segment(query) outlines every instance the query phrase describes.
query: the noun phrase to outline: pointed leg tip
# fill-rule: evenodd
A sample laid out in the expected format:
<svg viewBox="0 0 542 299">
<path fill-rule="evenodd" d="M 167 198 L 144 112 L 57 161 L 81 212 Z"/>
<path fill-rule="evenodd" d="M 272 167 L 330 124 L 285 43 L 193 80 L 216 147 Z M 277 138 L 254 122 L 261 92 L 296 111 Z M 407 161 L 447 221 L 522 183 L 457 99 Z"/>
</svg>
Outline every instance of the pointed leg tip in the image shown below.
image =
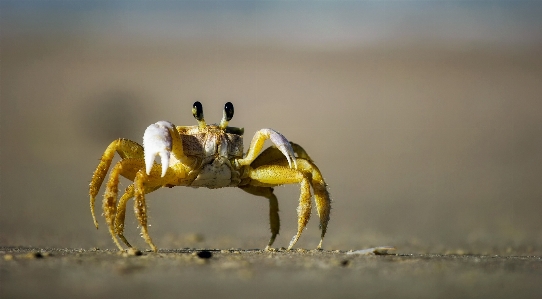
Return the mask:
<svg viewBox="0 0 542 299">
<path fill-rule="evenodd" d="M 322 246 L 323 240 L 322 238 L 321 240 L 317 247 L 318 250 L 322 250 Z"/>
<path fill-rule="evenodd" d="M 94 225 L 96 228 L 97 230 L 99 227 L 99 225 L 96 218 L 95 217 L 94 215 L 93 217 L 93 221 Z"/>
<path fill-rule="evenodd" d="M 291 241 L 287 249 L 287 250 L 291 250 L 298 240 L 300 236 L 300 234 L 298 234 L 294 236 Z"/>
</svg>

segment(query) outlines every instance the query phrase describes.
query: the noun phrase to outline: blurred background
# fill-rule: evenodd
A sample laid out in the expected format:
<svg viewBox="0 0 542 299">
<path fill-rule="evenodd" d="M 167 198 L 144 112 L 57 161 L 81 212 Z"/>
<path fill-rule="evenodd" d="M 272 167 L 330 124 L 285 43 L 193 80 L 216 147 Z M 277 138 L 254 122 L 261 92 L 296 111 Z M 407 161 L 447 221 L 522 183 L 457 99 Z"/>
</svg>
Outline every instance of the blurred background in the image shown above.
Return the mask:
<svg viewBox="0 0 542 299">
<path fill-rule="evenodd" d="M 324 248 L 346 250 L 381 245 L 394 245 L 401 252 L 541 253 L 542 244 L 542 1 L 209 1 L 84 1 L 1 1 L 0 6 L 0 171 L 0 245 L 115 248 L 100 214 L 103 188 L 97 199 L 99 230 L 94 229 L 89 209 L 88 183 L 101 155 L 110 142 L 121 136 L 139 142 L 147 125 L 166 119 L 178 125 L 195 125 L 190 109 L 194 101 L 202 101 L 207 122 L 220 122 L 224 102 L 232 101 L 236 112 L 230 125 L 244 127 L 246 145 L 259 128 L 272 127 L 306 148 L 325 176 L 334 201 Z M 264 248 L 269 237 L 267 201 L 234 188 L 213 190 L 178 187 L 148 194 L 150 233 L 159 248 Z M 299 186 L 277 187 L 283 226 L 274 246 L 286 246 L 296 230 Z M 319 243 L 318 217 L 315 212 L 297 247 L 313 249 Z M 130 207 L 126 222 L 128 239 L 138 247 L 146 249 Z"/>
</svg>

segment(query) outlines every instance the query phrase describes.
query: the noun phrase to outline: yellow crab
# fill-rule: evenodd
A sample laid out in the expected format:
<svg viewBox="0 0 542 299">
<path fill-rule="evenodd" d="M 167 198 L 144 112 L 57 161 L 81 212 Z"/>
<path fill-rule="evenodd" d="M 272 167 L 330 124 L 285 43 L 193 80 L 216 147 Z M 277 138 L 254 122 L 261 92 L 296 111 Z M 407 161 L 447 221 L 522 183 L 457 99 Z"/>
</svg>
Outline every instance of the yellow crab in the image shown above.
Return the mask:
<svg viewBox="0 0 542 299">
<path fill-rule="evenodd" d="M 95 198 L 111 165 L 115 152 L 122 158 L 111 170 L 104 194 L 103 205 L 104 216 L 113 240 L 119 249 L 123 250 L 119 237 L 128 247 L 132 247 L 123 235 L 126 206 L 129 199 L 134 198 L 134 206 L 135 214 L 141 228 L 141 235 L 154 252 L 158 250 L 148 234 L 145 195 L 162 187 L 182 186 L 216 188 L 227 187 L 237 187 L 251 194 L 265 197 L 269 200 L 271 236 L 266 249 L 270 248 L 279 232 L 280 224 L 278 212 L 278 202 L 272 187 L 285 184 L 299 183 L 301 188 L 300 202 L 297 210 L 298 216 L 298 228 L 297 233 L 290 242 L 288 249 L 292 248 L 298 240 L 310 217 L 311 211 L 311 186 L 313 190 L 318 214 L 320 218 L 321 240 L 317 248 L 321 248 L 323 239 L 326 232 L 331 206 L 331 199 L 320 171 L 302 147 L 289 141 L 279 132 L 268 128 L 259 130 L 255 135 L 245 156 L 243 158 L 243 128 L 228 127 L 235 111 L 231 102 L 225 104 L 222 121 L 217 125 L 207 125 L 204 119 L 201 103 L 195 102 L 192 109 L 192 114 L 198 122 L 198 126 L 176 126 L 167 121 L 160 121 L 147 127 L 143 137 L 143 146 L 133 141 L 121 138 L 114 141 L 107 147 L 93 175 L 89 186 L 90 206 L 95 226 L 99 228 L 94 209 Z M 117 204 L 119 176 L 123 176 L 133 182 L 127 188 Z M 271 140 L 274 145 L 261 152 L 265 140 Z M 161 158 L 161 164 L 154 163 L 157 155 Z"/>
</svg>

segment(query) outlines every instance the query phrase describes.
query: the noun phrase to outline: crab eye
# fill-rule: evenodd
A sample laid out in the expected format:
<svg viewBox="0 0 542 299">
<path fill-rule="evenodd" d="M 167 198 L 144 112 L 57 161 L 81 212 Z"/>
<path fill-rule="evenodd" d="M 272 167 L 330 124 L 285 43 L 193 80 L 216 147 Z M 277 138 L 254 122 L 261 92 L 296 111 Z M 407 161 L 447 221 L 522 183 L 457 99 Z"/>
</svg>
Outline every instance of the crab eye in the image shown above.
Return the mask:
<svg viewBox="0 0 542 299">
<path fill-rule="evenodd" d="M 224 109 L 226 120 L 229 121 L 233 118 L 234 112 L 234 108 L 232 103 L 231 102 L 227 102 L 225 105 Z"/>
<path fill-rule="evenodd" d="M 203 120 L 203 111 L 202 104 L 198 101 L 197 101 L 193 104 L 192 113 L 195 119 L 199 121 Z"/>
</svg>

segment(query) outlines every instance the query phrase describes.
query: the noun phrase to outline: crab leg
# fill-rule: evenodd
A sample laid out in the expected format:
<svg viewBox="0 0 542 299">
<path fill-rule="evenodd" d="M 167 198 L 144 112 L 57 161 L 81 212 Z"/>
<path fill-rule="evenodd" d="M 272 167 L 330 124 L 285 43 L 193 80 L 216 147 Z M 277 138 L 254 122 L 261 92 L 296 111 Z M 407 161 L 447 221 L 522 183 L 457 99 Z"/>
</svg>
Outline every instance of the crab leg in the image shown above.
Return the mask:
<svg viewBox="0 0 542 299">
<path fill-rule="evenodd" d="M 298 240 L 301 234 L 305 228 L 310 218 L 311 212 L 311 203 L 310 199 L 311 195 L 310 190 L 310 184 L 308 179 L 304 178 L 300 183 L 301 192 L 299 205 L 297 209 L 298 217 L 298 230 L 296 234 L 292 239 L 289 244 L 288 249 L 289 250 L 293 247 Z"/>
<path fill-rule="evenodd" d="M 124 236 L 125 219 L 127 202 L 134 197 L 134 184 L 130 184 L 126 189 L 125 192 L 119 201 L 117 208 L 117 212 L 115 218 L 115 222 L 114 229 L 116 234 L 128 247 L 132 247 Z M 155 188 L 149 190 L 145 193 L 150 193 L 160 188 L 160 186 L 156 186 Z"/>
<path fill-rule="evenodd" d="M 131 248 L 131 245 L 124 236 L 125 217 L 126 211 L 126 205 L 129 199 L 134 198 L 134 184 L 130 184 L 126 189 L 125 192 L 119 201 L 117 208 L 117 212 L 115 217 L 115 221 L 114 228 L 116 234 L 127 246 Z"/>
<path fill-rule="evenodd" d="M 276 147 L 280 150 L 286 158 L 291 169 L 292 168 L 297 168 L 296 160 L 293 148 L 286 138 L 278 132 L 272 129 L 268 128 L 264 128 L 256 132 L 252 140 L 249 148 L 245 157 L 245 158 L 236 160 L 236 162 L 239 166 L 250 165 L 256 158 L 261 151 L 263 147 L 266 140 L 271 140 Z"/>
<path fill-rule="evenodd" d="M 292 142 L 290 142 L 297 156 L 297 160 L 298 170 L 310 174 L 311 178 L 311 186 L 314 192 L 314 197 L 318 214 L 320 219 L 321 240 L 318 246 L 319 250 L 321 248 L 323 239 L 326 233 L 330 216 L 331 204 L 330 194 L 327 190 L 327 186 L 319 170 L 304 149 L 300 146 Z M 281 165 L 286 166 L 287 161 L 279 150 L 275 147 L 269 147 L 260 154 L 250 165 L 252 168 L 256 168 L 266 165 Z"/>
<path fill-rule="evenodd" d="M 122 247 L 116 238 L 117 232 L 115 225 L 115 219 L 118 213 L 116 201 L 117 200 L 118 192 L 119 179 L 121 175 L 131 180 L 134 180 L 135 174 L 142 168 L 144 164 L 142 159 L 127 158 L 120 161 L 112 168 L 108 182 L 104 193 L 103 206 L 104 216 L 110 232 L 114 241 L 118 248 L 122 250 Z M 121 200 L 125 198 L 129 192 L 130 187 L 128 187 Z M 133 190 L 131 195 L 133 197 Z"/>
<path fill-rule="evenodd" d="M 279 233 L 280 227 L 280 218 L 278 213 L 279 209 L 277 197 L 273 194 L 273 188 L 269 187 L 263 187 L 250 185 L 239 187 L 243 190 L 253 195 L 261 196 L 266 197 L 269 201 L 269 209 L 270 227 L 272 235 L 265 250 L 269 250 L 274 242 L 276 237 Z"/>
<path fill-rule="evenodd" d="M 118 190 L 119 176 L 118 172 L 121 167 L 119 167 L 123 161 L 119 161 L 116 165 L 111 172 L 109 182 L 108 180 L 106 191 L 104 192 L 103 205 L 103 211 L 104 217 L 108 226 L 109 231 L 115 243 L 120 250 L 122 250 L 122 247 L 119 242 L 116 236 L 114 228 L 114 220 L 116 213 L 116 202 Z"/>
<path fill-rule="evenodd" d="M 124 194 L 120 199 L 118 205 L 116 201 L 118 194 L 119 179 L 121 175 L 135 182 L 138 176 L 144 169 L 144 163 L 143 159 L 130 159 L 128 158 L 120 161 L 112 168 L 105 192 L 104 191 L 103 207 L 104 215 L 111 235 L 115 243 L 120 250 L 124 250 L 117 238 L 118 236 L 128 247 L 132 247 L 124 236 L 124 224 L 127 201 L 136 195 L 136 183 L 132 184 L 127 187 Z M 146 186 L 144 189 L 144 194 L 152 192 L 161 187 L 161 185 L 153 185 L 152 187 Z M 160 165 L 153 165 L 152 170 L 152 175 L 157 178 L 160 171 Z M 146 223 L 146 213 L 143 214 L 144 220 Z M 138 210 L 135 211 L 137 216 Z"/>
<path fill-rule="evenodd" d="M 112 142 L 107 148 L 102 156 L 99 164 L 93 174 L 89 188 L 90 204 L 91 212 L 95 226 L 98 228 L 98 223 L 95 216 L 95 198 L 107 174 L 115 153 L 116 152 L 123 158 L 143 158 L 143 147 L 135 142 L 127 139 L 120 138 Z"/>
<path fill-rule="evenodd" d="M 155 252 L 157 252 L 157 248 L 152 241 L 148 232 L 147 215 L 147 206 L 145 200 L 145 194 L 149 193 L 155 190 L 160 187 L 155 186 L 153 187 L 144 185 L 146 184 L 143 183 L 147 180 L 147 176 L 144 170 L 138 172 L 134 181 L 134 209 L 136 217 L 140 225 L 141 231 L 141 235 L 146 242 L 151 248 Z"/>
<path fill-rule="evenodd" d="M 297 210 L 298 214 L 298 228 L 297 233 L 293 238 L 288 246 L 288 250 L 294 246 L 307 224 L 310 218 L 311 208 L 311 203 L 310 199 L 311 195 L 310 188 L 310 173 L 306 173 L 280 165 L 266 165 L 257 168 L 257 169 L 249 169 L 249 177 L 252 179 L 265 185 L 277 185 L 299 183 L 301 192 L 299 205 Z"/>
<path fill-rule="evenodd" d="M 301 171 L 308 173 L 310 173 L 311 179 L 311 185 L 313 189 L 314 193 L 314 197 L 316 205 L 318 215 L 320 220 L 321 238 L 320 242 L 317 248 L 321 250 L 323 239 L 327 230 L 327 226 L 330 218 L 331 204 L 331 200 L 330 195 L 327 189 L 327 185 L 324 180 L 319 170 L 315 164 L 310 161 L 303 159 L 298 159 L 298 166 Z"/>
</svg>

